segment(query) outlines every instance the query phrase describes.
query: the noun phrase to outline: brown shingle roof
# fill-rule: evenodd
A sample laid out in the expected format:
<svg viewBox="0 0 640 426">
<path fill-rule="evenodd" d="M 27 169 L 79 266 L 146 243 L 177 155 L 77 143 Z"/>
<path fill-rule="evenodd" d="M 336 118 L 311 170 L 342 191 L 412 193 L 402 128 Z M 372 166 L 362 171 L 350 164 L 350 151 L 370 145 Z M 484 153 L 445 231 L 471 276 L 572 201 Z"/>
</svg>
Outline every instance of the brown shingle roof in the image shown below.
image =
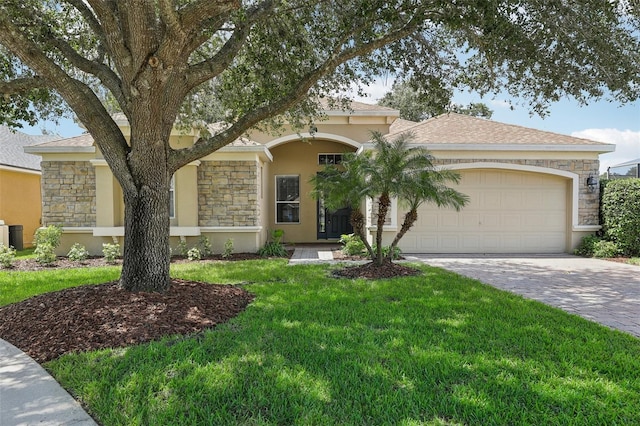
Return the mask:
<svg viewBox="0 0 640 426">
<path fill-rule="evenodd" d="M 447 113 L 427 120 L 408 128 L 396 131 L 387 135 L 391 138 L 404 131 L 411 131 L 415 136 L 414 143 L 438 144 L 442 145 L 449 144 L 532 145 L 594 145 L 609 146 L 609 144 L 571 136 L 488 120 L 455 113 Z"/>
</svg>

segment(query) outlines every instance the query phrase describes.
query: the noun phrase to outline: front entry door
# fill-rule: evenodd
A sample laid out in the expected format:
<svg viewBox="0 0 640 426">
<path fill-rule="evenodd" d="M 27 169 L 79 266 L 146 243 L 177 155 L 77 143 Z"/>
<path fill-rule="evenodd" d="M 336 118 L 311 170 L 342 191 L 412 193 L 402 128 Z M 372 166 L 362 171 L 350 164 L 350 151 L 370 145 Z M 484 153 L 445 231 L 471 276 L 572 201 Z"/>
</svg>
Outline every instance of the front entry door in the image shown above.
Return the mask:
<svg viewBox="0 0 640 426">
<path fill-rule="evenodd" d="M 353 229 L 350 223 L 351 208 L 343 208 L 336 211 L 330 211 L 324 207 L 323 200 L 318 200 L 318 230 L 317 239 L 338 239 L 342 236 L 340 235 L 353 233 Z"/>
</svg>

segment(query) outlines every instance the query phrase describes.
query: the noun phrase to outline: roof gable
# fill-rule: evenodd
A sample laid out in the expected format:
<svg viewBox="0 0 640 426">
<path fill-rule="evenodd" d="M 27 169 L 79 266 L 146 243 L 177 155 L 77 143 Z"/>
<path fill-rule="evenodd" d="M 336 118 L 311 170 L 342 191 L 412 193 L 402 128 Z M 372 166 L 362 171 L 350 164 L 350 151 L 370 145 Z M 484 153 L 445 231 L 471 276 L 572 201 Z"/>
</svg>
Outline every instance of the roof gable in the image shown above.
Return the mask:
<svg viewBox="0 0 640 426">
<path fill-rule="evenodd" d="M 403 132 L 410 131 L 415 135 L 414 143 L 434 145 L 493 145 L 552 146 L 565 146 L 569 147 L 588 146 L 595 148 L 599 147 L 606 151 L 613 145 L 581 138 L 509 124 L 489 120 L 456 113 L 447 113 L 426 120 L 413 126 L 389 134 L 390 139 Z"/>
</svg>

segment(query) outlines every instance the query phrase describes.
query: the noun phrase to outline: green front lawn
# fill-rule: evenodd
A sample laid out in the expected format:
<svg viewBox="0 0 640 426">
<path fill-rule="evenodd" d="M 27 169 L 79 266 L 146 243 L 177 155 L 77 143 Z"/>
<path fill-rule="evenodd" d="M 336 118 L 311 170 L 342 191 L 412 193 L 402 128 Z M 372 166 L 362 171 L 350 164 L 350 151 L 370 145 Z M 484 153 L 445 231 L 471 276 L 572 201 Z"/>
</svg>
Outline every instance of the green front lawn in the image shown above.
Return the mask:
<svg viewBox="0 0 640 426">
<path fill-rule="evenodd" d="M 219 264 L 188 263 L 171 266 L 175 277 L 219 283 L 241 284 L 257 297 L 244 313 L 216 329 L 190 337 L 171 337 L 162 341 L 130 348 L 65 356 L 45 366 L 104 425 L 234 425 L 238 424 L 359 425 L 389 424 L 412 425 L 531 425 L 564 424 L 587 425 L 640 424 L 640 339 L 608 329 L 553 308 L 506 293 L 439 269 L 422 266 L 423 276 L 371 281 L 329 278 L 329 265 L 287 266 L 283 259 Z M 36 276 L 63 287 L 69 285 L 69 276 L 50 274 L 15 273 L 12 277 L 26 287 L 42 285 L 38 291 L 54 290 L 31 279 Z M 87 275 L 110 281 L 117 268 L 88 270 Z M 9 272 L 0 272 L 1 281 Z"/>
</svg>

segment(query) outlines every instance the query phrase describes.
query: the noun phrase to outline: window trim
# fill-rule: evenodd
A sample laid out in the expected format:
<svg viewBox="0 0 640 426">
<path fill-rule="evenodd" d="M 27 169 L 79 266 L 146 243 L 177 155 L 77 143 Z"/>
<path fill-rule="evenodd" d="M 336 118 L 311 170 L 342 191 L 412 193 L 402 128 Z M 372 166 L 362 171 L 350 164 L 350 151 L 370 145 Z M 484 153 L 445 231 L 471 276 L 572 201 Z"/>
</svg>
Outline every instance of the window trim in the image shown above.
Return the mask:
<svg viewBox="0 0 640 426">
<path fill-rule="evenodd" d="M 274 201 L 275 213 L 274 222 L 277 224 L 301 224 L 300 205 L 300 180 L 301 176 L 298 174 L 282 174 L 280 175 L 275 175 L 275 182 Z M 297 200 L 289 201 L 278 201 L 278 178 L 290 178 L 292 177 L 297 178 L 298 188 L 298 195 Z M 298 204 L 298 220 L 289 222 L 282 222 L 278 221 L 278 208 L 279 204 Z"/>
<path fill-rule="evenodd" d="M 343 159 L 344 153 L 337 153 L 333 152 L 335 153 L 318 153 L 317 160 L 317 164 L 321 166 L 328 165 L 337 165 L 341 164 Z M 334 161 L 330 163 L 329 164 L 326 160 L 330 155 L 332 157 Z M 320 156 L 325 156 L 325 162 L 323 164 L 320 160 Z M 336 162 L 335 160 L 338 155 L 340 157 L 340 161 Z"/>
<path fill-rule="evenodd" d="M 169 194 L 169 218 L 171 219 L 175 219 L 176 217 L 176 201 L 175 174 L 171 177 L 170 181 Z"/>
</svg>

